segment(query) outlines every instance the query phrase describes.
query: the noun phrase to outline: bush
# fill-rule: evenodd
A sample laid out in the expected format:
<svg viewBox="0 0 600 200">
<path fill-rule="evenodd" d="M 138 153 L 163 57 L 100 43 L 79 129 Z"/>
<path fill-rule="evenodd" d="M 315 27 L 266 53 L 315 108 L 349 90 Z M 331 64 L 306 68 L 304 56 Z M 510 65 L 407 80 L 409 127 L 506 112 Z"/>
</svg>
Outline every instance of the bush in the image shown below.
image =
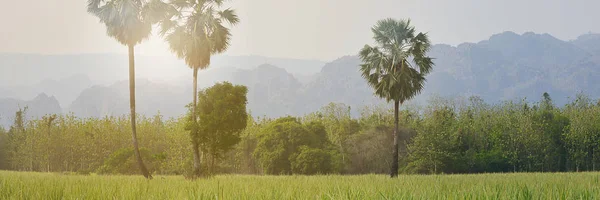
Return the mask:
<svg viewBox="0 0 600 200">
<path fill-rule="evenodd" d="M 312 148 L 305 146 L 300 147 L 300 152 L 293 160 L 291 164 L 292 166 L 292 172 L 295 174 L 313 175 L 316 174 L 328 174 L 334 172 L 333 159 L 332 153 L 328 151 L 320 149 Z"/>
<path fill-rule="evenodd" d="M 329 173 L 334 172 L 333 156 L 329 153 L 329 149 L 333 149 L 331 143 L 327 140 L 326 133 L 323 125 L 315 122 L 303 124 L 294 118 L 286 117 L 276 120 L 266 127 L 258 137 L 258 143 L 253 155 L 255 156 L 266 174 L 273 174 L 277 175 L 284 174 L 293 174 L 297 173 L 302 174 Z"/>
</svg>

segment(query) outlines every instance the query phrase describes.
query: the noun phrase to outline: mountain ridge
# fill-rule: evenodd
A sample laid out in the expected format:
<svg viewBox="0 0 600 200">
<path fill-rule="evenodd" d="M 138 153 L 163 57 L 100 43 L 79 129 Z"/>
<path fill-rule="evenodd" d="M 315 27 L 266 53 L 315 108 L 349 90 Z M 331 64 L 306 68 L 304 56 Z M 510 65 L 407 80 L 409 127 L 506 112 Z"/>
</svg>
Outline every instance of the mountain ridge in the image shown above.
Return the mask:
<svg viewBox="0 0 600 200">
<path fill-rule="evenodd" d="M 549 92 L 558 105 L 563 105 L 580 92 L 587 94 L 592 98 L 600 97 L 600 66 L 600 47 L 596 48 L 595 44 L 600 44 L 600 34 L 591 34 L 583 35 L 574 40 L 564 41 L 547 34 L 537 34 L 530 32 L 519 34 L 509 31 L 492 35 L 489 39 L 473 43 L 462 43 L 455 46 L 443 44 L 432 45 L 429 55 L 435 58 L 436 67 L 427 77 L 428 81 L 421 95 L 417 96 L 412 102 L 417 103 L 425 102 L 430 96 L 455 97 L 476 95 L 491 103 L 525 98 L 530 101 L 537 101 L 543 92 Z M 254 115 L 273 117 L 289 115 L 300 115 L 315 111 L 330 102 L 344 103 L 354 108 L 353 115 L 359 115 L 357 108 L 367 105 L 385 104 L 386 102 L 374 96 L 372 90 L 362 78 L 359 71 L 360 59 L 354 55 L 347 55 L 323 64 L 315 74 L 302 76 L 288 70 L 289 66 L 314 66 L 321 61 L 308 61 L 303 64 L 288 63 L 286 68 L 272 63 L 286 63 L 282 61 L 263 61 L 252 58 L 220 62 L 225 64 L 201 71 L 199 75 L 199 88 L 207 88 L 216 82 L 229 81 L 235 84 L 242 84 L 249 87 L 248 107 Z M 138 109 L 141 114 L 150 115 L 160 112 L 167 117 L 176 117 L 186 112 L 185 105 L 191 100 L 191 73 L 186 72 L 184 66 L 171 66 L 183 69 L 183 73 L 177 79 L 179 84 L 171 84 L 140 77 L 138 81 Z M 126 79 L 106 84 L 91 81 L 95 86 L 83 89 L 69 106 L 63 106 L 66 112 L 73 112 L 86 117 L 100 117 L 106 115 L 128 114 L 128 89 Z"/>
</svg>

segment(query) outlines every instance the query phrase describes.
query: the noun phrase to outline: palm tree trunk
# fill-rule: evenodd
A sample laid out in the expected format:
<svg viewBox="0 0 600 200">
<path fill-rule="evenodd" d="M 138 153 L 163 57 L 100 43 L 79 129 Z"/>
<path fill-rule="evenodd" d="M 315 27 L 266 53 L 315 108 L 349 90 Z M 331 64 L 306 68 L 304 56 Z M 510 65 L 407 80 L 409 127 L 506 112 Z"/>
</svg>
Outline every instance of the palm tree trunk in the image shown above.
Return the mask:
<svg viewBox="0 0 600 200">
<path fill-rule="evenodd" d="M 196 137 L 192 137 L 193 149 L 193 174 L 194 178 L 199 177 L 201 174 L 200 166 L 201 166 L 200 160 L 201 160 L 200 156 L 199 147 L 199 142 Z M 194 68 L 193 71 L 193 96 L 192 115 L 192 119 L 194 124 L 194 128 L 192 129 L 193 133 L 191 134 L 199 134 L 195 132 L 199 130 L 197 130 L 197 118 L 196 114 L 197 104 L 197 80 L 198 68 Z"/>
<path fill-rule="evenodd" d="M 135 156 L 140 169 L 144 177 L 148 179 L 152 179 L 152 177 L 149 173 L 141 157 L 139 149 L 136 131 L 136 122 L 135 99 L 135 73 L 134 50 L 134 45 L 128 45 L 129 53 L 129 78 L 130 100 L 130 112 L 131 120 L 132 136 L 134 151 Z"/>
<path fill-rule="evenodd" d="M 395 119 L 394 124 L 393 139 L 392 160 L 390 175 L 393 178 L 398 176 L 398 160 L 399 136 L 398 130 L 399 128 L 399 101 L 395 101 L 394 104 L 394 113 Z"/>
</svg>

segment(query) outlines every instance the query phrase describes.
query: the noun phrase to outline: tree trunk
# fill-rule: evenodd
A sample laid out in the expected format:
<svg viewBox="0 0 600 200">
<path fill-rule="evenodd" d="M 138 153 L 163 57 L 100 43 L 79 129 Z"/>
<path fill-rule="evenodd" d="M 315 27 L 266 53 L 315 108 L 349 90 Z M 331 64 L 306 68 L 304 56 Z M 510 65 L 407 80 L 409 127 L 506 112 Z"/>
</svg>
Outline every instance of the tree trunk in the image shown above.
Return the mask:
<svg viewBox="0 0 600 200">
<path fill-rule="evenodd" d="M 152 177 L 148 171 L 141 157 L 139 149 L 136 131 L 136 122 L 135 99 L 135 73 L 134 50 L 134 45 L 128 45 L 129 53 L 129 79 L 130 101 L 130 115 L 131 119 L 132 137 L 134 149 L 134 153 L 138 164 L 143 176 L 148 179 L 152 179 Z"/>
<path fill-rule="evenodd" d="M 394 114 L 395 118 L 394 122 L 393 141 L 392 157 L 392 161 L 390 175 L 393 178 L 398 176 L 398 167 L 399 161 L 398 157 L 399 139 L 399 135 L 398 131 L 399 127 L 399 101 L 395 101 L 394 104 Z"/>
<path fill-rule="evenodd" d="M 194 140 L 196 139 L 192 139 L 193 146 L 192 144 L 193 150 L 193 171 L 192 178 L 197 178 L 201 175 L 200 164 L 200 156 L 199 145 L 197 141 Z"/>
<path fill-rule="evenodd" d="M 200 167 L 201 165 L 200 161 L 199 142 L 197 137 L 192 137 L 193 148 L 193 175 L 195 179 L 201 175 L 201 171 Z M 192 129 L 193 132 L 198 131 L 197 128 L 197 114 L 196 116 L 197 108 L 197 80 L 198 68 L 194 68 L 193 71 L 193 97 L 192 114 L 192 118 L 194 125 Z M 196 133 L 191 133 L 194 134 L 198 134 Z"/>
</svg>

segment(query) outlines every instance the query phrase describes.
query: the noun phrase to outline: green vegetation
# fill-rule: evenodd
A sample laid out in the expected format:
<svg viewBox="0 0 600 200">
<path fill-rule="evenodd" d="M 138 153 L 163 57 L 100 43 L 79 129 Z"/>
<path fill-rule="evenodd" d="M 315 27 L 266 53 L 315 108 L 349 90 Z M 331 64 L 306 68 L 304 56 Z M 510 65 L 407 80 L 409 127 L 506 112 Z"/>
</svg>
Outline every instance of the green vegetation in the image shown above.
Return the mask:
<svg viewBox="0 0 600 200">
<path fill-rule="evenodd" d="M 159 24 L 161 28 L 160 33 L 169 44 L 171 50 L 178 58 L 183 59 L 188 66 L 193 69 L 193 98 L 192 109 L 190 119 L 192 123 L 190 129 L 193 148 L 194 167 L 193 176 L 197 177 L 201 175 L 200 151 L 201 145 L 201 141 L 196 137 L 199 133 L 197 111 L 197 83 L 198 71 L 208 68 L 211 62 L 212 55 L 226 51 L 229 46 L 231 38 L 230 29 L 224 26 L 224 22 L 233 25 L 238 23 L 239 19 L 234 10 L 230 9 L 218 10 L 224 2 L 224 0 L 206 0 L 198 1 L 180 0 L 162 4 L 153 12 L 162 17 Z"/>
<path fill-rule="evenodd" d="M 467 99 L 432 99 L 426 107 L 405 106 L 400 115 L 399 173 L 437 174 L 507 172 L 559 172 L 596 171 L 600 163 L 599 145 L 600 131 L 600 104 L 581 94 L 566 106 L 556 107 L 548 94 L 542 102 L 532 103 L 521 101 L 490 105 L 475 97 Z M 200 117 L 205 123 L 201 126 L 203 159 L 212 174 L 357 174 L 388 173 L 392 160 L 389 156 L 389 147 L 393 145 L 394 111 L 380 107 L 361 107 L 361 117 L 355 118 L 350 116 L 350 108 L 342 104 L 330 104 L 319 111 L 300 117 L 286 117 L 275 119 L 246 116 L 240 110 L 239 116 L 230 118 L 211 112 L 207 112 L 207 108 L 223 109 L 243 110 L 244 98 L 213 96 L 208 90 L 201 92 Z M 24 120 L 24 111 L 18 111 L 13 125 L 6 131 L 0 131 L 0 167 L 6 170 L 52 172 L 65 172 L 115 174 L 134 174 L 132 150 L 127 142 L 131 135 L 128 117 L 115 117 L 79 119 L 71 115 L 45 117 L 41 119 Z M 189 142 L 188 117 L 184 116 L 178 119 L 164 119 L 159 115 L 152 117 L 138 116 L 138 125 L 142 156 L 148 164 L 150 172 L 155 175 L 181 175 L 191 173 L 193 166 L 192 148 Z M 233 89 L 240 86 L 218 84 L 222 87 Z M 230 94 L 218 88 L 214 94 Z M 221 143 L 222 138 L 228 138 L 228 143 Z M 231 130 L 226 133 L 217 131 Z"/>
<path fill-rule="evenodd" d="M 106 34 L 119 42 L 119 43 L 128 47 L 129 61 L 129 76 L 130 108 L 130 120 L 132 132 L 131 131 L 133 146 L 133 150 L 141 172 L 147 178 L 151 179 L 152 177 L 148 171 L 140 155 L 136 129 L 135 88 L 135 67 L 134 48 L 144 40 L 151 34 L 153 24 L 157 22 L 160 18 L 156 16 L 155 8 L 163 3 L 160 1 L 153 1 L 149 2 L 137 0 L 88 0 L 87 12 L 99 18 L 100 23 L 103 23 L 106 27 Z"/>
<path fill-rule="evenodd" d="M 211 56 L 225 51 L 229 45 L 231 33 L 223 24 L 236 25 L 239 20 L 233 9 L 219 10 L 224 0 L 176 0 L 166 3 L 160 0 L 88 0 L 88 12 L 99 18 L 107 29 L 107 35 L 129 48 L 129 72 L 130 116 L 80 119 L 72 115 L 50 115 L 37 119 L 26 119 L 26 108 L 15 113 L 14 123 L 7 132 L 0 128 L 0 169 L 29 172 L 0 171 L 0 199 L 223 199 L 293 199 L 306 198 L 329 199 L 469 199 L 473 198 L 494 199 L 600 199 L 599 174 L 595 172 L 542 174 L 532 173 L 462 175 L 413 175 L 418 174 L 456 174 L 502 172 L 552 172 L 595 171 L 600 161 L 600 101 L 595 102 L 582 95 L 563 107 L 555 107 L 549 94 L 543 94 L 543 101 L 533 104 L 522 101 L 490 105 L 475 96 L 467 100 L 433 99 L 426 107 L 405 107 L 400 111 L 400 106 L 420 93 L 433 66 L 433 59 L 427 55 L 431 44 L 425 33 L 417 33 L 408 20 L 385 19 L 378 22 L 372 29 L 376 47 L 366 45 L 360 52 L 362 75 L 378 96 L 394 104 L 393 110 L 376 107 L 362 108 L 360 118 L 351 117 L 351 108 L 343 104 L 331 104 L 314 113 L 297 117 L 289 116 L 273 119 L 249 116 L 246 110 L 248 88 L 224 82 L 197 93 L 197 75 L 199 70 L 209 67 Z M 150 35 L 153 25 L 158 25 L 171 50 L 193 70 L 193 100 L 188 114 L 177 119 L 165 119 L 159 114 L 153 117 L 137 116 L 135 106 L 135 70 L 134 47 Z M 397 179 L 388 179 L 378 174 L 389 172 L 392 178 L 405 173 Z M 140 169 L 145 178 L 128 176 Z M 206 179 L 190 182 L 184 178 L 195 179 L 206 174 Z M 340 176 L 336 174 L 368 174 L 357 176 Z M 126 142 L 131 135 L 133 149 Z M 151 180 L 155 174 L 158 180 Z"/>
<path fill-rule="evenodd" d="M 431 45 L 427 35 L 423 33 L 416 33 L 415 28 L 410 25 L 410 20 L 406 20 L 385 19 L 379 21 L 372 29 L 375 41 L 378 46 L 374 47 L 367 45 L 361 49 L 359 55 L 363 62 L 360 69 L 363 76 L 374 90 L 376 95 L 390 102 L 394 102 L 394 124 L 392 156 L 392 162 L 389 176 L 394 177 L 398 175 L 399 123 L 399 106 L 419 94 L 423 88 L 426 80 L 425 76 L 431 71 L 434 64 L 431 57 L 426 55 L 429 50 Z"/>
<path fill-rule="evenodd" d="M 157 176 L 154 180 L 148 181 L 140 177 L 128 176 L 84 176 L 47 173 L 29 173 L 0 171 L 0 199 L 598 199 L 600 192 L 599 181 L 600 173 L 535 173 L 456 175 L 401 175 L 396 179 L 389 179 L 382 175 L 342 176 L 282 176 L 226 175 L 192 181 L 187 180 L 179 176 Z"/>
<path fill-rule="evenodd" d="M 257 136 L 257 143 L 254 151 L 254 155 L 258 160 L 263 171 L 267 174 L 326 174 L 334 172 L 332 155 L 336 155 L 335 151 L 331 151 L 332 146 L 327 139 L 327 134 L 323 125 L 319 123 L 314 122 L 302 124 L 298 119 L 290 117 L 277 119 L 273 122 L 268 124 Z"/>
<path fill-rule="evenodd" d="M 246 108 L 247 100 L 246 95 L 248 90 L 245 86 L 233 85 L 227 82 L 222 83 L 218 83 L 214 86 L 199 93 L 199 102 L 196 109 L 191 109 L 197 111 L 196 115 L 202 123 L 198 124 L 196 131 L 191 131 L 192 137 L 196 142 L 194 143 L 199 144 L 200 148 L 210 162 L 208 166 L 208 174 L 214 173 L 215 161 L 223 158 L 224 154 L 233 148 L 240 140 L 240 134 L 246 128 L 248 116 Z M 188 125 L 195 122 L 188 122 Z M 194 177 L 199 174 L 193 174 Z"/>
</svg>

